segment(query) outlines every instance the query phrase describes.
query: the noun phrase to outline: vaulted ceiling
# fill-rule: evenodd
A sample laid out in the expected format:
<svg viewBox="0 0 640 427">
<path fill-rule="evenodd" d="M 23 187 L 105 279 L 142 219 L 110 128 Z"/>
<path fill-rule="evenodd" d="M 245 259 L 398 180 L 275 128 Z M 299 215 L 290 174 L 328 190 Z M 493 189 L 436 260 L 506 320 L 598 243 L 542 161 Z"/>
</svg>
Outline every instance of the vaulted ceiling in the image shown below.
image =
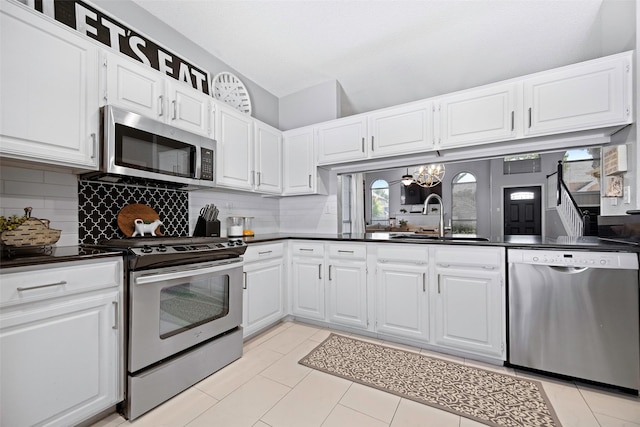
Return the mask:
<svg viewBox="0 0 640 427">
<path fill-rule="evenodd" d="M 628 8 L 631 0 L 432 0 L 325 1 L 295 0 L 286 1 L 187 0 L 132 0 L 142 7 L 277 97 L 282 97 L 327 81 L 336 80 L 342 88 L 343 114 L 359 113 L 493 82 L 594 58 L 608 53 L 604 44 L 606 31 L 614 31 L 603 12 L 606 3 L 616 1 Z M 621 26 L 633 27 L 633 19 Z"/>
</svg>

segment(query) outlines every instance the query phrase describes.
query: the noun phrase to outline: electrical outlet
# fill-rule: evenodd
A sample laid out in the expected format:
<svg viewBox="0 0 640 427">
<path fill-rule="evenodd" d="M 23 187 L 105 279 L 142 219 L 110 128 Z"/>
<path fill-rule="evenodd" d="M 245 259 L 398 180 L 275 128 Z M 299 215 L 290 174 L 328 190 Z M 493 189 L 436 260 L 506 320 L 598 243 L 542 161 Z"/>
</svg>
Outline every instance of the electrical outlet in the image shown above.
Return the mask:
<svg viewBox="0 0 640 427">
<path fill-rule="evenodd" d="M 631 187 L 629 186 L 625 186 L 624 189 L 624 203 L 626 204 L 630 204 L 631 202 Z"/>
<path fill-rule="evenodd" d="M 616 197 L 612 197 L 611 199 L 610 197 L 610 205 L 613 206 L 617 206 L 618 204 L 618 199 Z"/>
</svg>

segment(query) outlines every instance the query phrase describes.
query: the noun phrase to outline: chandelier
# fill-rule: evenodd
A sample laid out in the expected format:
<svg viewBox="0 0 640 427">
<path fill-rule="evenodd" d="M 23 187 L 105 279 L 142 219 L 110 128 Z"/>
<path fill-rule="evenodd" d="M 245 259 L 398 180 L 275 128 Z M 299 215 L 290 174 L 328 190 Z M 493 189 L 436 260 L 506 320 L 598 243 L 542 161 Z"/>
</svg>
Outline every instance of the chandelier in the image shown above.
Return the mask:
<svg viewBox="0 0 640 427">
<path fill-rule="evenodd" d="M 403 175 L 401 182 L 406 186 L 415 183 L 423 187 L 433 187 L 440 184 L 445 174 L 445 166 L 442 164 L 432 164 L 428 165 L 423 165 L 413 171 L 413 175 L 408 175 L 410 174 Z"/>
</svg>

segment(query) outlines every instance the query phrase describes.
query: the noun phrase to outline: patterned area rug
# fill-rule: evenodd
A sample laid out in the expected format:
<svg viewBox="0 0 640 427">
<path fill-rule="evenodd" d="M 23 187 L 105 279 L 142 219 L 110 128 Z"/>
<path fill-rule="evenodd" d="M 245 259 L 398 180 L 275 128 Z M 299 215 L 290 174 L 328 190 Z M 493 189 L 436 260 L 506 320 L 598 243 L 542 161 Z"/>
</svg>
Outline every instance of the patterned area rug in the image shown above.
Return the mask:
<svg viewBox="0 0 640 427">
<path fill-rule="evenodd" d="M 339 335 L 331 334 L 327 339 L 298 362 L 303 365 L 440 409 L 492 426 L 542 426 L 557 427 L 561 425 L 540 383 L 425 356 L 420 354 L 392 348 Z"/>
</svg>

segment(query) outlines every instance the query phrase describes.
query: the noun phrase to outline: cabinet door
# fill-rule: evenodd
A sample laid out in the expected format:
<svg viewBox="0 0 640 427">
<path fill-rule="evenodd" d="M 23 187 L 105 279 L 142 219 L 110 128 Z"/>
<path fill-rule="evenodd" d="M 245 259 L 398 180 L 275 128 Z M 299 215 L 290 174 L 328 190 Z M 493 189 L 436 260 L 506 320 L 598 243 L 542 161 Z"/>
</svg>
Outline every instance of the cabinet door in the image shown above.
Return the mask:
<svg viewBox="0 0 640 427">
<path fill-rule="evenodd" d="M 503 322 L 502 311 L 502 283 L 501 274 L 496 272 L 450 267 L 448 268 L 437 268 L 435 312 L 435 340 L 437 344 L 489 356 L 504 357 L 502 328 Z"/>
<path fill-rule="evenodd" d="M 423 341 L 429 341 L 429 321 L 427 279 L 427 265 L 422 266 L 409 264 L 378 263 L 376 269 L 377 306 L 376 331 Z"/>
<path fill-rule="evenodd" d="M 121 400 L 118 337 L 119 332 L 118 312 L 119 292 L 114 290 L 100 293 L 91 297 L 58 299 L 54 302 L 37 303 L 16 311 L 7 310 L 1 314 L 0 343 L 1 406 L 0 415 L 0 424 L 8 426 L 47 425 L 74 425 L 109 408 Z"/>
<path fill-rule="evenodd" d="M 294 257 L 292 264 L 292 281 L 291 285 L 292 305 L 292 313 L 297 316 L 313 319 L 324 320 L 325 316 L 324 269 L 324 262 L 323 258 L 315 257 Z"/>
<path fill-rule="evenodd" d="M 513 83 L 469 91 L 440 99 L 438 109 L 438 120 L 440 128 L 439 143 L 441 148 L 445 148 L 492 142 L 515 138 L 516 134 L 515 108 L 516 104 L 517 85 Z"/>
<path fill-rule="evenodd" d="M 0 152 L 2 156 L 53 164 L 92 169 L 97 169 L 97 149 L 99 126 L 99 97 L 98 72 L 99 66 L 98 49 L 90 42 L 40 14 L 19 4 L 3 1 L 0 5 L 0 50 L 2 57 L 0 64 Z"/>
<path fill-rule="evenodd" d="M 107 103 L 141 115 L 165 122 L 167 115 L 167 103 L 164 77 L 159 73 L 143 65 L 114 53 L 106 54 L 107 82 Z"/>
<path fill-rule="evenodd" d="M 263 123 L 256 122 L 255 127 L 256 163 L 256 180 L 255 187 L 257 191 L 265 193 L 278 194 L 282 194 L 282 132 Z"/>
<path fill-rule="evenodd" d="M 317 175 L 314 157 L 313 140 L 313 128 L 306 128 L 301 131 L 284 132 L 283 139 L 283 173 L 284 185 L 283 192 L 286 195 L 301 194 L 311 194 L 316 192 L 316 185 Z"/>
<path fill-rule="evenodd" d="M 243 324 L 245 337 L 276 322 L 282 318 L 284 314 L 283 293 L 283 282 L 284 278 L 282 257 L 271 260 L 257 263 L 247 263 L 244 268 L 245 278 L 244 305 L 244 320 Z"/>
<path fill-rule="evenodd" d="M 631 100 L 628 95 L 631 85 L 631 54 L 621 54 L 601 59 L 574 65 L 541 74 L 524 80 L 525 135 L 535 135 L 566 132 L 594 128 L 631 122 Z"/>
<path fill-rule="evenodd" d="M 238 189 L 252 189 L 255 178 L 253 147 L 253 133 L 254 127 L 251 117 L 222 105 L 218 105 L 217 112 L 216 136 L 218 153 L 217 158 L 217 185 L 230 187 Z"/>
<path fill-rule="evenodd" d="M 427 151 L 433 147 L 433 136 L 432 107 L 431 102 L 424 102 L 415 105 L 405 106 L 371 114 L 368 119 L 369 126 L 370 152 L 371 157 L 377 157 Z"/>
<path fill-rule="evenodd" d="M 177 83 L 168 83 L 170 103 L 169 110 L 170 124 L 180 128 L 200 135 L 209 136 L 211 128 L 209 111 L 211 98 L 207 95 L 197 91 L 185 84 Z"/>
<path fill-rule="evenodd" d="M 318 164 L 328 164 L 337 163 L 354 160 L 365 159 L 368 154 L 366 139 L 367 133 L 367 121 L 366 117 L 359 117 L 338 120 L 325 124 L 319 125 L 317 129 L 317 148 Z"/>
<path fill-rule="evenodd" d="M 365 261 L 347 261 L 334 259 L 329 261 L 328 279 L 327 283 L 328 293 L 328 318 L 330 322 L 347 326 L 356 327 L 365 329 L 368 327 L 366 265 Z"/>
</svg>

